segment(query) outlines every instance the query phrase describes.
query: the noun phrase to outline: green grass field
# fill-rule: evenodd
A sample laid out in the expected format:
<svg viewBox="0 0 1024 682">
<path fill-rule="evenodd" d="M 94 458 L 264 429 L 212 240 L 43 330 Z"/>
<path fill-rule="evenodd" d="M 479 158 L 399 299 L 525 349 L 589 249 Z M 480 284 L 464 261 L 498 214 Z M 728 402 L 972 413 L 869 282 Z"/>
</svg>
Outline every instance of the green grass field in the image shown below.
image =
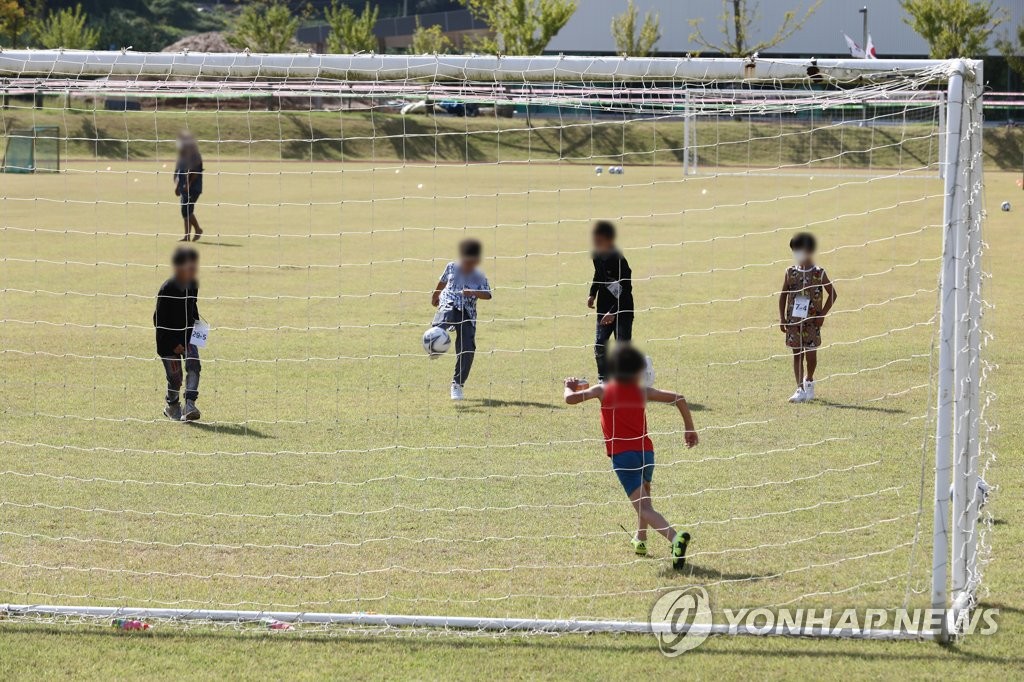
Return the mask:
<svg viewBox="0 0 1024 682">
<path fill-rule="evenodd" d="M 185 426 L 161 418 L 163 378 L 154 353 L 150 314 L 180 227 L 165 153 L 141 158 L 71 159 L 60 176 L 0 176 L 0 383 L 3 387 L 0 480 L 0 603 L 53 603 L 644 620 L 655 597 L 669 587 L 700 583 L 711 592 L 714 608 L 772 605 L 886 607 L 927 605 L 930 561 L 930 371 L 941 233 L 941 183 L 936 177 L 856 165 L 841 171 L 683 177 L 672 165 L 628 165 L 626 175 L 595 177 L 589 164 L 405 164 L 387 152 L 331 163 L 208 152 L 206 190 L 198 213 L 204 225 L 201 311 L 215 328 L 204 361 L 200 424 Z M 7 677 L 251 677 L 606 677 L 677 670 L 703 677 L 925 677 L 1019 671 L 1023 593 L 1015 568 L 1021 545 L 1019 485 L 1019 352 L 1011 340 L 1020 320 L 1017 214 L 998 212 L 999 201 L 1018 197 L 1015 173 L 988 174 L 989 312 L 996 434 L 993 563 L 986 569 L 987 603 L 1001 608 L 1001 632 L 946 649 L 935 644 L 714 639 L 678 660 L 663 659 L 653 639 L 638 636 L 374 637 L 308 629 L 289 634 L 164 626 L 145 637 L 118 636 L 102 625 L 0 622 L 0 671 Z M 596 406 L 568 408 L 561 401 L 561 377 L 592 374 L 593 319 L 586 308 L 589 224 L 597 217 L 617 219 L 634 272 L 638 315 L 634 341 L 655 359 L 659 385 L 683 391 L 693 404 L 703 443 L 687 452 L 672 410 L 650 410 L 658 458 L 656 505 L 695 535 L 690 569 L 680 576 L 667 569 L 667 545 L 655 543 L 652 558 L 636 559 L 619 527 L 633 517 L 602 452 Z M 813 228 L 841 297 L 825 328 L 817 403 L 792 407 L 789 358 L 776 325 L 776 297 L 794 230 Z M 481 237 L 495 299 L 481 304 L 478 361 L 463 405 L 447 400 L 452 357 L 430 362 L 418 342 L 431 317 L 428 294 L 460 238 Z M 886 157 L 898 170 L 919 167 L 910 154 Z M 755 166 L 785 165 L 759 151 Z"/>
</svg>

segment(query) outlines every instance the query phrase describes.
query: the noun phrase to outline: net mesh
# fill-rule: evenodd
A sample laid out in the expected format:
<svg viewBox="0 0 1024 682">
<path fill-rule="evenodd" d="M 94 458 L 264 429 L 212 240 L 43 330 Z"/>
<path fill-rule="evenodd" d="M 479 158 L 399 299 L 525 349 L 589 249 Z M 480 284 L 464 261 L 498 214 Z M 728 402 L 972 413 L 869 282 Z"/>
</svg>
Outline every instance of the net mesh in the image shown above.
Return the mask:
<svg viewBox="0 0 1024 682">
<path fill-rule="evenodd" d="M 33 91 L 43 106 L 10 97 L 0 115 L 10 150 L 27 126 L 53 127 L 64 172 L 44 180 L 12 177 L 0 187 L 4 269 L 0 270 L 0 371 L 5 422 L 0 470 L 0 602 L 118 606 L 644 621 L 658 593 L 696 582 L 710 591 L 714 610 L 756 606 L 896 607 L 928 605 L 930 502 L 937 284 L 941 260 L 944 97 L 931 70 L 866 85 L 806 78 L 753 84 L 688 79 L 513 84 L 442 79 L 226 78 L 14 78 L 7 92 Z M 594 219 L 614 219 L 632 272 L 636 304 L 633 342 L 653 359 L 658 385 L 687 395 L 703 442 L 688 451 L 674 409 L 647 410 L 657 458 L 653 505 L 694 537 L 685 572 L 671 571 L 668 544 L 652 537 L 649 557 L 634 556 L 628 540 L 637 520 L 604 455 L 597 407 L 563 405 L 561 378 L 594 375 L 595 316 L 586 306 L 591 274 L 589 230 Z M 175 138 L 185 128 L 197 138 L 205 161 L 204 188 L 195 211 L 202 226 L 199 310 L 213 328 L 201 361 L 200 422 L 174 425 L 161 415 L 165 380 L 153 341 L 152 311 L 183 221 L 174 191 Z M 480 302 L 475 364 L 461 403 L 449 401 L 452 354 L 432 363 L 419 346 L 431 318 L 430 294 L 462 238 L 480 238 L 495 299 Z M 811 230 L 840 297 L 822 330 L 815 402 L 793 406 L 792 355 L 778 326 L 778 300 L 794 233 Z"/>
</svg>

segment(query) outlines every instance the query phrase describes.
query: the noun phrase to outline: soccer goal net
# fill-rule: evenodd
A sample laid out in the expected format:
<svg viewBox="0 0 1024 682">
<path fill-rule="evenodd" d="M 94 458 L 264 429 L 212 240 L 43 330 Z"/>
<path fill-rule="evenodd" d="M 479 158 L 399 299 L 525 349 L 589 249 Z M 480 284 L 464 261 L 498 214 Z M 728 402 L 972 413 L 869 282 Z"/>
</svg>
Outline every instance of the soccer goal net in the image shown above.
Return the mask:
<svg viewBox="0 0 1024 682">
<path fill-rule="evenodd" d="M 989 459 L 983 295 L 982 65 L 968 62 L 160 54 L 8 51 L 0 52 L 0 122 L 9 147 L 27 130 L 52 130 L 63 166 L 59 175 L 4 176 L 0 189 L 3 434 L 0 439 L 0 602 L 9 622 L 175 624 L 331 631 L 440 628 L 450 632 L 652 631 L 672 625 L 648 621 L 654 602 L 674 590 L 706 590 L 714 632 L 750 632 L 726 623 L 729 610 L 938 608 L 949 617 L 910 634 L 942 638 L 957 633 L 978 596 L 987 555 L 984 470 Z M 687 396 L 701 442 L 688 450 L 676 408 L 651 403 L 646 413 L 656 455 L 651 504 L 691 538 L 684 570 L 673 570 L 669 543 L 652 531 L 643 557 L 631 546 L 638 519 L 605 455 L 598 404 L 565 405 L 562 381 L 569 375 L 596 381 L 595 347 L 602 319 L 586 303 L 592 287 L 591 229 L 597 219 L 615 222 L 618 248 L 631 267 L 632 309 L 616 312 L 615 330 L 631 316 L 633 344 L 654 362 L 655 386 Z M 198 312 L 211 328 L 199 355 L 198 422 L 174 423 L 164 415 L 167 378 L 154 338 L 153 310 L 180 238 L 200 233 Z M 453 366 L 472 352 L 466 337 L 433 361 L 420 344 L 435 315 L 430 296 L 468 238 L 479 240 L 492 299 L 476 301 L 475 362 L 452 401 Z M 817 300 L 793 347 L 791 276 L 810 274 L 833 283 L 834 307 Z M 795 627 L 794 634 L 883 635 L 885 628 L 862 623 L 841 629 Z M 789 241 L 804 232 L 814 235 L 818 251 L 795 266 Z M 815 381 L 797 392 L 794 357 Z"/>
</svg>

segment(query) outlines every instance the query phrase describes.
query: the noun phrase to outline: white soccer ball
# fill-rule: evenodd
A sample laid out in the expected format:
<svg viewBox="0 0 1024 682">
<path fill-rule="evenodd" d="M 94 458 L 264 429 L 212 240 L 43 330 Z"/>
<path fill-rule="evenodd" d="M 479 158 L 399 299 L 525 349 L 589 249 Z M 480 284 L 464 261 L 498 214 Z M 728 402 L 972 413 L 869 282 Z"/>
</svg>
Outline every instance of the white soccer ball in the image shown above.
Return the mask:
<svg viewBox="0 0 1024 682">
<path fill-rule="evenodd" d="M 645 356 L 645 368 L 643 381 L 643 385 L 648 388 L 652 388 L 655 384 L 656 374 L 653 366 L 653 362 L 650 356 Z"/>
<path fill-rule="evenodd" d="M 1004 201 L 1001 205 L 1001 210 L 1004 212 L 1008 212 L 1012 209 L 1011 204 L 1009 201 Z"/>
<path fill-rule="evenodd" d="M 425 351 L 432 357 L 437 357 L 447 352 L 451 345 L 451 339 L 449 333 L 444 329 L 440 327 L 432 327 L 423 334 L 422 343 Z"/>
<path fill-rule="evenodd" d="M 992 488 L 983 478 L 978 477 L 976 491 L 971 501 L 977 503 L 978 509 L 984 508 L 987 504 Z M 950 485 L 949 498 L 951 502 L 954 495 L 954 486 Z"/>
<path fill-rule="evenodd" d="M 603 172 L 603 168 L 600 166 L 599 166 L 595 168 L 595 174 L 597 175 L 601 175 Z"/>
</svg>

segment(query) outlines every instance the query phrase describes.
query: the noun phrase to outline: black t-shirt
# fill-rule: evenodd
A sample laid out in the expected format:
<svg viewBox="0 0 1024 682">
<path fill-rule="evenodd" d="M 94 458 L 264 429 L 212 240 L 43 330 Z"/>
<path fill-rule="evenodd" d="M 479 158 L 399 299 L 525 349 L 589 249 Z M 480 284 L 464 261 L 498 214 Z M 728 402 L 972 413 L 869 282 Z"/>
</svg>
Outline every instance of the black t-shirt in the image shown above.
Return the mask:
<svg viewBox="0 0 1024 682">
<path fill-rule="evenodd" d="M 164 282 L 157 295 L 156 307 L 153 316 L 153 322 L 156 329 L 157 350 L 159 355 L 173 355 L 175 346 L 187 346 L 195 322 L 199 317 L 197 302 L 199 286 L 197 282 L 182 285 L 172 278 Z"/>
<path fill-rule="evenodd" d="M 634 305 L 632 287 L 632 275 L 630 267 L 624 256 L 619 251 L 613 251 L 607 254 L 595 255 L 593 259 L 594 267 L 594 274 L 590 291 L 590 295 L 595 297 L 597 310 L 599 314 L 613 313 L 634 314 Z"/>
<path fill-rule="evenodd" d="M 204 170 L 202 156 L 197 152 L 178 159 L 176 164 L 174 176 L 176 185 L 181 195 L 195 197 L 200 195 L 203 190 L 203 174 Z M 191 174 L 191 186 L 187 183 Z"/>
</svg>

